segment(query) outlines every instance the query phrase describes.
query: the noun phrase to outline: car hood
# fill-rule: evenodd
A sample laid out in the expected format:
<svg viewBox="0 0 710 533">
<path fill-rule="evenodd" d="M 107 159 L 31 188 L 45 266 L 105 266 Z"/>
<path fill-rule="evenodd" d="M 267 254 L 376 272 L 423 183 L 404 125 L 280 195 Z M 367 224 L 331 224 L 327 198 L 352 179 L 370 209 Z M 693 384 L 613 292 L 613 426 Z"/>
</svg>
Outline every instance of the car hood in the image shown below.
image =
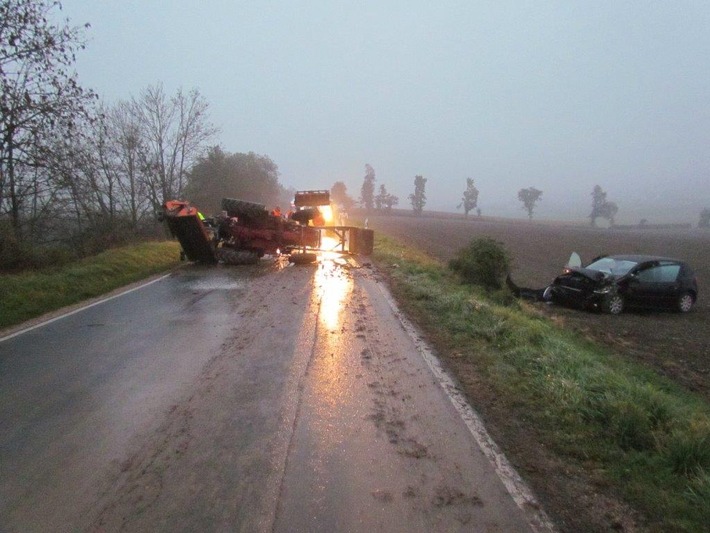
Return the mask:
<svg viewBox="0 0 710 533">
<path fill-rule="evenodd" d="M 597 283 L 602 283 L 609 280 L 613 279 L 613 276 L 605 274 L 602 272 L 595 270 L 588 269 L 581 267 L 566 268 L 566 275 L 568 276 L 574 274 L 581 275 Z"/>
</svg>

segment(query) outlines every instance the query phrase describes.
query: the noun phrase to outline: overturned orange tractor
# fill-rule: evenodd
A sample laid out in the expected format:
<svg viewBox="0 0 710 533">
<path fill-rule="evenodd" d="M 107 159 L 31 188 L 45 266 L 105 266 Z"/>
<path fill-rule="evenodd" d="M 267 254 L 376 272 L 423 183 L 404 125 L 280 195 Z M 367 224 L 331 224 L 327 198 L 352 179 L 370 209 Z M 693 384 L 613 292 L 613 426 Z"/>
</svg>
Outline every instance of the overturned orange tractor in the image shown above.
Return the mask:
<svg viewBox="0 0 710 533">
<path fill-rule="evenodd" d="M 262 204 L 227 198 L 222 200 L 222 215 L 206 219 L 189 202 L 173 200 L 166 202 L 163 207 L 163 216 L 171 232 L 180 241 L 183 256 L 192 261 L 204 263 L 253 264 L 265 255 L 288 254 L 291 262 L 306 263 L 316 261 L 318 251 L 323 251 L 324 233 L 335 236 L 327 239 L 329 246 L 328 251 L 343 253 L 368 255 L 372 253 L 373 239 L 372 230 L 348 226 L 323 226 L 323 213 L 330 209 L 328 191 L 303 191 L 296 193 L 295 203 L 297 211 L 287 218 L 269 211 Z"/>
</svg>

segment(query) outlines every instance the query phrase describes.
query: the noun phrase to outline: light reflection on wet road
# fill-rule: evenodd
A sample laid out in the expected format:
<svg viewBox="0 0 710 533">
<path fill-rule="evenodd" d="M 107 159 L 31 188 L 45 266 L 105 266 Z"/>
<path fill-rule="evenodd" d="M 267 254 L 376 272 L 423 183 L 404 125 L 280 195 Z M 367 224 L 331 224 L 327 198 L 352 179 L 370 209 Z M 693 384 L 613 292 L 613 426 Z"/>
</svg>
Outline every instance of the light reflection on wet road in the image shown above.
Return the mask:
<svg viewBox="0 0 710 533">
<path fill-rule="evenodd" d="M 530 528 L 393 313 L 372 270 L 333 254 L 323 257 L 317 265 L 290 266 L 283 260 L 240 269 L 188 267 L 162 282 L 0 345 L 0 530 L 181 531 L 526 531 Z"/>
<path fill-rule="evenodd" d="M 529 531 L 529 527 L 459 417 L 382 296 L 381 288 L 370 270 L 338 259 L 322 261 L 314 277 L 318 311 L 317 333 L 302 388 L 273 531 Z"/>
<path fill-rule="evenodd" d="M 319 319 L 325 329 L 332 330 L 341 325 L 341 316 L 345 303 L 348 299 L 353 289 L 353 279 L 345 275 L 344 269 L 348 264 L 346 260 L 333 253 L 331 257 L 322 258 L 315 276 L 315 288 L 320 302 Z"/>
</svg>

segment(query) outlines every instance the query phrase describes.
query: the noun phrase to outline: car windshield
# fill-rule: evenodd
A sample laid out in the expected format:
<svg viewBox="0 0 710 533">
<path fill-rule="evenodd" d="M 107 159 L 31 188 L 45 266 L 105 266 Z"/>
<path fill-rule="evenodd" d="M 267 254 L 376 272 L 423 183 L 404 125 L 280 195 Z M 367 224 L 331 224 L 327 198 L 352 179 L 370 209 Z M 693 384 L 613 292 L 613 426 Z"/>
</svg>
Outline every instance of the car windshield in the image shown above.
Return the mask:
<svg viewBox="0 0 710 533">
<path fill-rule="evenodd" d="M 610 274 L 616 276 L 622 276 L 628 273 L 632 268 L 638 264 L 637 262 L 629 260 L 622 260 L 609 257 L 605 257 L 595 261 L 586 267 L 587 269 L 599 271 L 603 273 Z"/>
</svg>

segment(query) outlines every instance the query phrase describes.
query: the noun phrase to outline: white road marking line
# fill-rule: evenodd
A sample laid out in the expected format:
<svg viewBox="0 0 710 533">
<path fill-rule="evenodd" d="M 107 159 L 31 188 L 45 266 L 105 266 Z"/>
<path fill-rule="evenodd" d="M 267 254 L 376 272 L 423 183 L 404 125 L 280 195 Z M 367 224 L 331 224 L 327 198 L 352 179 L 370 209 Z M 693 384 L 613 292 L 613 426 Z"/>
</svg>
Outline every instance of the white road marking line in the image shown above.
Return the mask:
<svg viewBox="0 0 710 533">
<path fill-rule="evenodd" d="M 71 311 L 15 332 L 6 336 L 0 338 L 0 342 L 8 340 L 44 326 L 59 320 L 78 313 L 95 306 L 146 287 L 152 284 L 162 280 L 170 276 L 172 274 L 166 274 L 160 277 L 114 295 L 112 296 L 106 297 Z"/>
</svg>

